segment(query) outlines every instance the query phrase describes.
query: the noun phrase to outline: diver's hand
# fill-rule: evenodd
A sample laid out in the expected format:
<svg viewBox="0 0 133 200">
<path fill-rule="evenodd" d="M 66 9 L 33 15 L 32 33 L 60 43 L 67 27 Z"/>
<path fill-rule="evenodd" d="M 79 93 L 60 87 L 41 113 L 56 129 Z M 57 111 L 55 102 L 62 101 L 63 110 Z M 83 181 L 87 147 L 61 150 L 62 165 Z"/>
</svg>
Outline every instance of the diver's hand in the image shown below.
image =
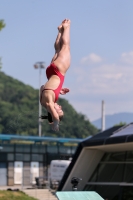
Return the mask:
<svg viewBox="0 0 133 200">
<path fill-rule="evenodd" d="M 64 95 L 70 91 L 68 88 L 62 88 L 60 92 L 60 94 Z"/>
<path fill-rule="evenodd" d="M 59 121 L 58 120 L 54 120 L 52 124 L 51 124 L 53 132 L 54 131 L 59 131 Z"/>
</svg>

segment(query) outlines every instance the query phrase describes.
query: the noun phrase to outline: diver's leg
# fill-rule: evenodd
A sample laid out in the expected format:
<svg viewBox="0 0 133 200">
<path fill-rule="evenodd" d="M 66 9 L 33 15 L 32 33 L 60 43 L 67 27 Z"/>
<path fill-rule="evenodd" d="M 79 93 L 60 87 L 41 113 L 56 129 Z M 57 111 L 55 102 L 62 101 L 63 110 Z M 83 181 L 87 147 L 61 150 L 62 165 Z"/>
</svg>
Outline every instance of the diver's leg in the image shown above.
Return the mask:
<svg viewBox="0 0 133 200">
<path fill-rule="evenodd" d="M 62 23 L 63 31 L 61 39 L 62 45 L 61 44 L 61 49 L 58 54 L 58 58 L 57 56 L 56 60 L 54 60 L 54 63 L 62 74 L 65 75 L 65 74 L 68 69 L 70 65 L 70 57 L 71 59 L 70 52 L 70 20 L 64 20 Z"/>
<path fill-rule="evenodd" d="M 59 26 L 58 27 L 58 34 L 55 41 L 54 45 L 55 49 L 56 52 L 57 50 L 57 52 L 61 50 L 61 41 L 63 29 L 62 24 Z"/>
<path fill-rule="evenodd" d="M 52 59 L 51 63 L 57 59 L 59 51 L 61 50 L 61 45 L 62 41 L 60 40 L 62 40 L 62 36 L 63 30 L 62 23 L 59 27 L 58 25 L 58 32 L 54 45 L 55 50 L 55 54 Z"/>
</svg>

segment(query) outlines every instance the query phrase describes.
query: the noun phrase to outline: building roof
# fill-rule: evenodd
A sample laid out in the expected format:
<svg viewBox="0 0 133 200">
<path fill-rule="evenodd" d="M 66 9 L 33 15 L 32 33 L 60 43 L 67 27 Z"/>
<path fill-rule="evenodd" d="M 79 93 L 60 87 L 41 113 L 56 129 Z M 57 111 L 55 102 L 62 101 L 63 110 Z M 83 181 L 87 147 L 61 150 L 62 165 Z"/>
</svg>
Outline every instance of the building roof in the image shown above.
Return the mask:
<svg viewBox="0 0 133 200">
<path fill-rule="evenodd" d="M 55 137 L 57 138 L 53 137 L 47 137 L 31 136 L 26 136 L 14 135 L 0 134 L 0 140 L 9 140 L 7 141 L 14 140 L 22 140 L 26 141 L 41 142 L 52 142 L 67 143 L 78 143 L 82 141 L 82 139 L 72 138 L 67 138 Z"/>
<path fill-rule="evenodd" d="M 116 130 L 110 137 L 124 136 L 128 135 L 130 135 L 128 136 L 133 135 L 133 123 L 129 123 L 131 124 L 125 126 L 120 129 Z"/>
<path fill-rule="evenodd" d="M 67 169 L 59 186 L 58 191 L 61 191 L 70 173 L 78 158 L 81 152 L 84 147 L 105 145 L 114 144 L 124 143 L 133 142 L 133 123 L 130 123 L 130 124 L 123 126 L 115 126 L 99 133 L 95 135 L 90 138 L 85 139 L 81 141 L 78 145 L 78 147 L 74 155 L 71 163 Z"/>
</svg>

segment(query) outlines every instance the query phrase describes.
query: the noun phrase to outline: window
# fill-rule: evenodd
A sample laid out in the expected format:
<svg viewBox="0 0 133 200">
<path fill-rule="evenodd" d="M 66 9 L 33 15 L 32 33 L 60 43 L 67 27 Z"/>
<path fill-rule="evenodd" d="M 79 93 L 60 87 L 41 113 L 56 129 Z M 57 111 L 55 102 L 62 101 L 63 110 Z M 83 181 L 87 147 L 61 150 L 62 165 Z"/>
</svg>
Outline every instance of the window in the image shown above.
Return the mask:
<svg viewBox="0 0 133 200">
<path fill-rule="evenodd" d="M 24 161 L 30 161 L 30 154 L 23 154 Z"/>
<path fill-rule="evenodd" d="M 50 153 L 58 153 L 58 149 L 57 146 L 47 146 L 47 152 Z"/>
<path fill-rule="evenodd" d="M 12 153 L 8 153 L 7 158 L 8 161 L 14 161 L 14 154 Z"/>
<path fill-rule="evenodd" d="M 94 172 L 88 181 L 89 182 L 85 185 L 84 190 L 86 191 L 90 190 L 95 191 L 101 195 L 104 199 L 119 200 L 117 199 L 124 200 L 133 199 L 133 194 L 132 190 L 133 186 L 133 152 L 131 151 L 129 152 L 121 152 L 105 153 L 103 157 L 96 168 Z"/>
<path fill-rule="evenodd" d="M 23 161 L 23 154 L 17 153 L 15 155 L 15 160 L 18 161 Z"/>
<path fill-rule="evenodd" d="M 31 158 L 32 156 L 32 161 L 39 161 L 39 155 L 37 154 L 32 154 Z"/>
<path fill-rule="evenodd" d="M 13 152 L 14 150 L 14 145 L 10 144 L 2 144 L 1 146 L 3 147 L 1 151 L 2 152 Z"/>
</svg>

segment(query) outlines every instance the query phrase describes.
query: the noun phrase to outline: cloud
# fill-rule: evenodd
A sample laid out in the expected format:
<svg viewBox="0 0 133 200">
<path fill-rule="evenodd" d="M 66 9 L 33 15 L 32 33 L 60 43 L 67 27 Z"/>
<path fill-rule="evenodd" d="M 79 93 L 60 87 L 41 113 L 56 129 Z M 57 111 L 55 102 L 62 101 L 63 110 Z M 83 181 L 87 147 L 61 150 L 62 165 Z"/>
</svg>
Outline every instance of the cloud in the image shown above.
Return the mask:
<svg viewBox="0 0 133 200">
<path fill-rule="evenodd" d="M 82 58 L 81 61 L 82 64 L 94 64 L 102 62 L 103 60 L 100 56 L 93 53 L 89 54 L 89 55 Z"/>
<path fill-rule="evenodd" d="M 130 65 L 133 65 L 133 51 L 126 53 L 122 53 L 121 57 L 121 61 Z"/>
<path fill-rule="evenodd" d="M 71 76 L 69 74 L 69 79 L 66 79 L 66 86 L 69 85 L 70 89 L 70 94 L 66 97 L 76 110 L 85 114 L 92 120 L 100 117 L 100 110 L 101 101 L 103 100 L 107 101 L 108 107 L 107 114 L 112 114 L 117 112 L 130 111 L 130 113 L 132 108 L 133 94 L 132 79 L 133 71 L 132 67 L 126 63 L 122 62 L 118 62 L 119 58 L 114 63 L 110 64 L 108 63 L 104 64 L 100 62 L 95 65 L 94 63 L 93 67 L 88 67 L 84 68 L 82 63 L 80 63 L 74 67 L 70 68 L 70 72 Z M 130 58 L 130 62 L 132 56 L 131 52 L 122 54 L 124 59 Z M 71 83 L 70 78 L 72 81 Z"/>
<path fill-rule="evenodd" d="M 76 67 L 74 73 L 75 73 L 74 78 L 75 79 L 74 83 L 75 83 L 72 87 L 76 84 L 78 87 L 78 91 L 76 90 L 74 88 L 74 93 L 77 91 L 78 93 L 83 94 L 91 94 L 95 95 L 104 94 L 114 95 L 120 93 L 124 94 L 130 91 L 132 91 L 132 86 L 131 88 L 132 83 L 132 79 L 133 69 L 130 67 L 124 67 L 118 64 L 105 64 L 103 65 L 99 65 L 99 67 L 87 68 L 83 68 L 82 66 Z"/>
</svg>

